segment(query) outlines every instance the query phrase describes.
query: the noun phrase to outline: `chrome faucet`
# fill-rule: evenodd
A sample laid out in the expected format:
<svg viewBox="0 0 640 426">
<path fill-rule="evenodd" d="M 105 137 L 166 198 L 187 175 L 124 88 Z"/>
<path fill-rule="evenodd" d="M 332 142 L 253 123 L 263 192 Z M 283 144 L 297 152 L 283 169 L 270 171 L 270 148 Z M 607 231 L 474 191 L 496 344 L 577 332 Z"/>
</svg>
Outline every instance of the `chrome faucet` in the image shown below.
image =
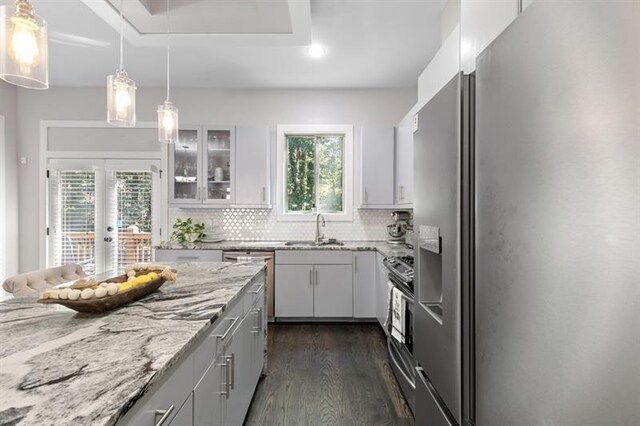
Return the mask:
<svg viewBox="0 0 640 426">
<path fill-rule="evenodd" d="M 322 223 L 322 227 L 326 226 L 325 220 L 322 214 L 318 213 L 316 219 L 316 228 L 315 245 L 319 245 L 324 238 L 324 232 L 321 236 L 320 234 L 320 220 Z"/>
</svg>

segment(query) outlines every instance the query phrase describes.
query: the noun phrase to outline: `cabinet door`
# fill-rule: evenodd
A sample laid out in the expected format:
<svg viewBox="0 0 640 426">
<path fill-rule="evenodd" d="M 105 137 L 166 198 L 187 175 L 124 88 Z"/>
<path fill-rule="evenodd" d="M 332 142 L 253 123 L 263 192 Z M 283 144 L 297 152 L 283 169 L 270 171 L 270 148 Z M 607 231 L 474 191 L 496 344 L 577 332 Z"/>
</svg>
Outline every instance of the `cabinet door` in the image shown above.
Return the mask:
<svg viewBox="0 0 640 426">
<path fill-rule="evenodd" d="M 181 128 L 179 131 L 179 139 L 177 143 L 170 145 L 169 150 L 169 202 L 172 204 L 200 204 L 202 199 L 201 186 L 201 169 L 202 159 L 200 145 L 200 130 L 197 126 L 188 128 Z"/>
<path fill-rule="evenodd" d="M 376 251 L 362 251 L 360 252 L 353 252 L 353 316 L 356 318 L 376 318 Z"/>
<path fill-rule="evenodd" d="M 235 172 L 234 168 L 235 154 L 235 137 L 233 127 L 205 127 L 203 131 L 202 145 L 203 159 L 202 174 L 203 204 L 231 204 L 234 199 L 234 182 Z"/>
<path fill-rule="evenodd" d="M 193 398 L 192 393 L 184 403 L 175 416 L 169 424 L 169 425 L 174 426 L 189 426 L 194 425 L 193 412 Z M 199 426 L 199 423 L 194 423 Z"/>
<path fill-rule="evenodd" d="M 314 317 L 313 286 L 313 266 L 309 265 L 276 265 L 275 270 L 275 317 Z"/>
<path fill-rule="evenodd" d="M 221 401 L 224 396 L 220 393 L 223 391 L 222 362 L 221 356 L 217 356 L 213 363 L 211 364 L 195 387 L 193 393 L 194 424 L 200 426 L 217 426 L 221 424 Z"/>
<path fill-rule="evenodd" d="M 376 317 L 383 328 L 388 312 L 389 292 L 388 287 L 388 271 L 383 264 L 384 256 L 377 252 L 376 259 L 377 272 L 376 277 L 377 288 L 376 295 Z"/>
<path fill-rule="evenodd" d="M 319 318 L 340 317 L 353 317 L 353 298 L 352 269 L 352 265 L 316 265 L 314 268 L 314 279 L 315 283 L 314 298 L 314 316 Z"/>
<path fill-rule="evenodd" d="M 363 127 L 361 141 L 361 206 L 366 207 L 394 205 L 394 128 L 390 126 Z"/>
<path fill-rule="evenodd" d="M 245 316 L 237 328 L 233 333 L 232 340 L 228 348 L 225 352 L 227 357 L 227 366 L 230 370 L 230 393 L 229 397 L 226 401 L 226 408 L 224 411 L 224 419 L 223 424 L 230 426 L 242 424 L 252 398 L 255 385 L 252 380 L 252 367 L 254 359 L 253 346 L 254 337 L 252 331 L 254 323 L 254 316 L 249 314 Z"/>
<path fill-rule="evenodd" d="M 269 176 L 269 132 L 267 127 L 236 126 L 235 163 L 235 204 L 241 206 L 247 206 L 260 207 L 269 205 L 270 201 Z"/>
<path fill-rule="evenodd" d="M 396 128 L 396 153 L 395 158 L 396 168 L 395 166 L 396 174 L 396 204 L 401 205 L 413 205 L 413 127 L 403 125 Z"/>
<path fill-rule="evenodd" d="M 252 330 L 254 338 L 254 355 L 253 372 L 255 385 L 257 382 L 262 373 L 265 361 L 265 355 L 267 331 L 266 328 L 268 323 L 267 320 L 267 314 L 265 308 L 265 295 L 264 291 L 257 295 L 259 296 L 253 310 L 255 317 L 255 321 L 254 330 Z"/>
</svg>

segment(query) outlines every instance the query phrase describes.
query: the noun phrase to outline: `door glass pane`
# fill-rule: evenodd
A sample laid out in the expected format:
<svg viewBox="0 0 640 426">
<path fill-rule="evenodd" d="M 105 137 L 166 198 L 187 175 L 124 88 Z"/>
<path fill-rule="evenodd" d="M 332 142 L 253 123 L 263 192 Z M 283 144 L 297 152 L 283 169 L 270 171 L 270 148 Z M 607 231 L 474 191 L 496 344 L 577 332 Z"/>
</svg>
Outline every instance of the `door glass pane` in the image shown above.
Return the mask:
<svg viewBox="0 0 640 426">
<path fill-rule="evenodd" d="M 229 130 L 207 130 L 206 154 L 207 168 L 207 199 L 212 200 L 231 200 L 231 134 Z"/>
<path fill-rule="evenodd" d="M 180 130 L 178 142 L 173 146 L 174 152 L 174 190 L 173 199 L 197 200 L 198 176 L 198 132 L 195 130 Z"/>
<path fill-rule="evenodd" d="M 139 171 L 135 172 L 125 172 L 119 171 L 115 173 L 118 236 L 117 247 L 117 267 L 120 271 L 127 265 L 140 262 L 151 262 L 152 233 L 152 183 L 152 173 Z"/>
<path fill-rule="evenodd" d="M 333 213 L 343 211 L 343 157 L 344 137 L 341 135 L 323 135 L 318 137 L 317 143 L 318 155 L 318 211 Z"/>
<path fill-rule="evenodd" d="M 96 176 L 94 171 L 62 171 L 58 172 L 56 190 L 52 195 L 53 236 L 55 240 L 53 251 L 53 266 L 75 263 L 80 264 L 88 275 L 95 273 L 96 264 L 95 253 L 95 225 L 96 213 L 95 204 L 96 200 L 95 191 Z"/>
</svg>

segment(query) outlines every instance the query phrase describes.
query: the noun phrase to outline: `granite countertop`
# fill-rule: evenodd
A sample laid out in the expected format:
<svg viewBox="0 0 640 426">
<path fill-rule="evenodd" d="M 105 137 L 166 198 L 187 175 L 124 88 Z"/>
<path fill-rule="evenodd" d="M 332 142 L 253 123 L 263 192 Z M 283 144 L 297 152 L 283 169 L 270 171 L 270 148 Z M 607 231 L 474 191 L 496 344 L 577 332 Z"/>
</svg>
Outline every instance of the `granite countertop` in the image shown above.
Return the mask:
<svg viewBox="0 0 640 426">
<path fill-rule="evenodd" d="M 59 425 L 68 424 L 113 425 L 191 346 L 214 322 L 245 287 L 255 284 L 264 273 L 264 265 L 255 263 L 170 263 L 179 272 L 175 283 L 168 282 L 158 291 L 125 307 L 100 315 L 80 314 L 58 305 L 41 305 L 31 297 L 0 302 L 0 421 L 0 425 Z"/>
<path fill-rule="evenodd" d="M 406 245 L 396 245 L 390 244 L 385 241 L 345 241 L 343 245 L 305 246 L 296 245 L 292 246 L 288 246 L 282 241 L 223 241 L 219 243 L 201 243 L 195 247 L 196 250 L 255 251 L 292 250 L 339 250 L 362 251 L 377 251 L 381 253 L 386 257 L 391 256 L 408 256 L 413 255 L 413 249 L 409 249 Z M 178 246 L 171 249 L 183 249 L 183 247 Z"/>
</svg>

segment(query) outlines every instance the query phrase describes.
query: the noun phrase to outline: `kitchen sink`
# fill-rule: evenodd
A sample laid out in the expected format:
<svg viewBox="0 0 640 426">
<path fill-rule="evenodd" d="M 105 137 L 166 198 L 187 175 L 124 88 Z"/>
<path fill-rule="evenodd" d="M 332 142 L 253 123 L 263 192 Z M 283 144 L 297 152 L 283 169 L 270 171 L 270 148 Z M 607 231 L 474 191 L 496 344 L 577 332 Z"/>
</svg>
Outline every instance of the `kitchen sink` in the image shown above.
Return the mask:
<svg viewBox="0 0 640 426">
<path fill-rule="evenodd" d="M 297 246 L 310 247 L 333 246 L 340 246 L 345 245 L 342 243 L 335 240 L 331 239 L 317 243 L 314 241 L 289 241 L 285 243 L 285 246 Z"/>
</svg>

